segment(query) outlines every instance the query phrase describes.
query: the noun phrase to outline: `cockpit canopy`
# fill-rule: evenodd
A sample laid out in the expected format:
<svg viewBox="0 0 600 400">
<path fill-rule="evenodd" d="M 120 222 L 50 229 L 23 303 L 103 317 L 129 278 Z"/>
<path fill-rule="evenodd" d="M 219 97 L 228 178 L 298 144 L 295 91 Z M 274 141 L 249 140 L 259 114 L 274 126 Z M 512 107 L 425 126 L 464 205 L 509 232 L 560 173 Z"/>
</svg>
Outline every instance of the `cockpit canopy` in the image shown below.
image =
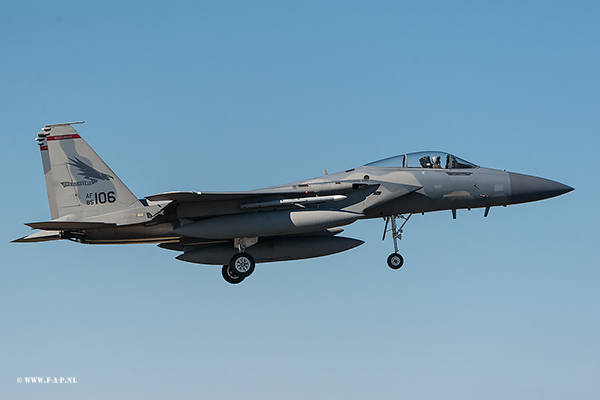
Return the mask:
<svg viewBox="0 0 600 400">
<path fill-rule="evenodd" d="M 476 168 L 476 165 L 448 153 L 433 151 L 427 151 L 425 152 L 419 152 L 396 156 L 366 164 L 366 166 L 381 167 L 412 168 L 450 169 L 455 169 Z"/>
</svg>

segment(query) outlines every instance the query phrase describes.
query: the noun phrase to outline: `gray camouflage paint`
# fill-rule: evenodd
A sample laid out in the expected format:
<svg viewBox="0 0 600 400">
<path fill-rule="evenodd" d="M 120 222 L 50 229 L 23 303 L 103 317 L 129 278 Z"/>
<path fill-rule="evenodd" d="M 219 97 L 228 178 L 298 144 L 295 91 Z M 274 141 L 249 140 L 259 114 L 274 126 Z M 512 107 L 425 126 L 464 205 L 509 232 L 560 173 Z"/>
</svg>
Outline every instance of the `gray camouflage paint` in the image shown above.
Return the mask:
<svg viewBox="0 0 600 400">
<path fill-rule="evenodd" d="M 48 125 L 38 135 L 52 218 L 49 222 L 28 224 L 44 231 L 16 240 L 22 242 L 68 239 L 96 244 L 133 243 L 160 243 L 159 247 L 184 252 L 177 258 L 186 261 L 213 264 L 225 264 L 238 251 L 233 243 L 248 243 L 247 253 L 255 254 L 257 263 L 315 257 L 347 250 L 363 243 L 359 240 L 334 236 L 343 230 L 336 228 L 363 219 L 448 210 L 495 207 L 540 200 L 571 192 L 571 187 L 546 179 L 476 166 L 447 153 L 434 151 L 401 155 L 330 175 L 247 192 L 168 192 L 138 200 L 69 124 Z"/>
</svg>

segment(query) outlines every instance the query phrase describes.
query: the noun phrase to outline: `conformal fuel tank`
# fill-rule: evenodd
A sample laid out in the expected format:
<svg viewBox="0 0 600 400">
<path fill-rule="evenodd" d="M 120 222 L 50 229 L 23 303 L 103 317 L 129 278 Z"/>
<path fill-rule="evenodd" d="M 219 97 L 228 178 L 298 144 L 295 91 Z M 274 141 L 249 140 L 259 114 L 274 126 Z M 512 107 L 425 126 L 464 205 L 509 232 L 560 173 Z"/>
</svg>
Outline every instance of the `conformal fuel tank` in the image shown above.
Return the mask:
<svg viewBox="0 0 600 400">
<path fill-rule="evenodd" d="M 258 237 L 288 235 L 307 233 L 350 224 L 356 221 L 362 214 L 333 210 L 281 210 L 277 211 L 256 212 L 214 217 L 187 224 L 175 229 L 173 232 L 178 235 L 210 239 L 227 239 L 249 237 Z"/>
<path fill-rule="evenodd" d="M 365 243 L 360 240 L 350 238 L 333 236 L 299 236 L 295 237 L 287 237 L 259 239 L 258 243 L 246 249 L 247 253 L 251 254 L 257 263 L 303 259 L 328 255 L 337 253 L 351 249 Z M 232 256 L 238 252 L 231 243 L 224 243 L 190 247 L 186 249 L 186 252 L 178 256 L 177 259 L 189 262 L 213 265 L 228 265 Z"/>
</svg>

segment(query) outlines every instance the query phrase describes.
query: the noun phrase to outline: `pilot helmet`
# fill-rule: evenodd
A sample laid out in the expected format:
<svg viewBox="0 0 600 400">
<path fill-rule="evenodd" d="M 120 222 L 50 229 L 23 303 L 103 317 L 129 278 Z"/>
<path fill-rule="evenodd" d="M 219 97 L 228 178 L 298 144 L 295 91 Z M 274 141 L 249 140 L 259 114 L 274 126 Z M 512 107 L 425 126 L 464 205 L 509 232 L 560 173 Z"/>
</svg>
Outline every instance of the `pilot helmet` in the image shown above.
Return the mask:
<svg viewBox="0 0 600 400">
<path fill-rule="evenodd" d="M 432 157 L 432 163 L 435 164 L 440 164 L 440 156 L 438 155 Z"/>
</svg>

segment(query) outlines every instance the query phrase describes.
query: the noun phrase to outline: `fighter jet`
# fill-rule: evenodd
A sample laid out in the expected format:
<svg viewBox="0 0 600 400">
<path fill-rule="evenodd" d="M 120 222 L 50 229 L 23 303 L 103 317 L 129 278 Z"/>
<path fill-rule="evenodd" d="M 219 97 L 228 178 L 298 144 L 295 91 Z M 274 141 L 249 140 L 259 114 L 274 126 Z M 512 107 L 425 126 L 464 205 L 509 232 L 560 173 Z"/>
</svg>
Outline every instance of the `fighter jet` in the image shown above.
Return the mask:
<svg viewBox="0 0 600 400">
<path fill-rule="evenodd" d="M 531 202 L 558 196 L 573 191 L 571 187 L 543 178 L 481 167 L 449 153 L 432 151 L 402 154 L 336 173 L 258 190 L 230 192 L 167 192 L 138 199 L 72 127 L 80 122 L 45 125 L 36 137 L 40 149 L 51 215 L 51 221 L 24 224 L 38 231 L 13 242 L 37 242 L 64 239 L 87 244 L 158 243 L 159 247 L 179 252 L 177 259 L 194 263 L 222 266 L 222 275 L 228 283 L 238 284 L 251 275 L 257 263 L 303 259 L 324 256 L 349 250 L 363 244 L 361 240 L 339 236 L 343 226 L 365 219 L 380 218 L 384 220 L 383 239 L 390 231 L 395 251 L 386 259 L 389 268 L 398 269 L 405 263 L 397 248 L 405 225 L 413 214 L 450 210 L 455 219 L 457 209 L 483 208 L 486 217 L 492 207 Z"/>
</svg>

